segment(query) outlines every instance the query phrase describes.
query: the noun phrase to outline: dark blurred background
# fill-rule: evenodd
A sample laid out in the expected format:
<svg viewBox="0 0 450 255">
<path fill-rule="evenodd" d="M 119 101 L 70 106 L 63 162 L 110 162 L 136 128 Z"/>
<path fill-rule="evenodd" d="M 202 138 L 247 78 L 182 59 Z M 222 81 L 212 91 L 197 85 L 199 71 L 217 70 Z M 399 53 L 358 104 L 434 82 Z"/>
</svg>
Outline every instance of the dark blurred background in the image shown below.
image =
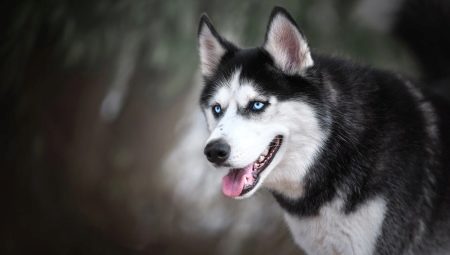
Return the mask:
<svg viewBox="0 0 450 255">
<path fill-rule="evenodd" d="M 0 3 L 0 82 L 1 210 L 0 254 L 302 254 L 294 245 L 282 219 L 282 213 L 268 192 L 263 191 L 246 201 L 235 201 L 223 197 L 220 192 L 221 173 L 214 172 L 203 159 L 202 146 L 207 130 L 196 104 L 201 84 L 198 69 L 196 32 L 200 13 L 207 12 L 220 33 L 243 46 L 254 46 L 262 43 L 270 11 L 276 5 L 285 6 L 296 19 L 308 38 L 311 48 L 317 51 L 351 58 L 377 67 L 394 70 L 414 76 L 417 69 L 405 47 L 392 36 L 389 29 L 399 1 L 383 0 L 369 0 L 227 1 L 218 0 L 188 1 L 113 0 L 79 1 L 24 0 Z"/>
</svg>

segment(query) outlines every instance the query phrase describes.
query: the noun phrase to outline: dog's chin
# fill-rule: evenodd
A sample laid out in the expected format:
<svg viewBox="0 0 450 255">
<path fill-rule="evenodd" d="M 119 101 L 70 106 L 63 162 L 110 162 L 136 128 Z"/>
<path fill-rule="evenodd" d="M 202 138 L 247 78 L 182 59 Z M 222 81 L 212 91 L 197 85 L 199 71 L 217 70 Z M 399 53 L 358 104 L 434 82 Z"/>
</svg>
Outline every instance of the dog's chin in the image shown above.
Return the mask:
<svg viewBox="0 0 450 255">
<path fill-rule="evenodd" d="M 236 199 L 243 199 L 252 196 L 260 187 L 264 181 L 264 180 L 276 166 L 282 157 L 284 150 L 282 149 L 283 145 L 283 136 L 277 135 L 255 161 L 248 165 L 242 168 L 233 168 L 229 169 L 229 173 L 223 177 L 222 184 L 222 191 L 224 195 Z"/>
</svg>

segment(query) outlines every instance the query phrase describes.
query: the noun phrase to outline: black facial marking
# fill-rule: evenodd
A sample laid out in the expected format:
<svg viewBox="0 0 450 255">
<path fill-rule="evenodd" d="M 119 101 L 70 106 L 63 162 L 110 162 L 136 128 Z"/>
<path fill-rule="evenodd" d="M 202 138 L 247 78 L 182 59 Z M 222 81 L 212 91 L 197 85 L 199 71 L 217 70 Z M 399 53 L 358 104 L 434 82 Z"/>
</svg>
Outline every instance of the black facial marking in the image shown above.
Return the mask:
<svg viewBox="0 0 450 255">
<path fill-rule="evenodd" d="M 313 69 L 307 71 L 304 77 L 297 75 L 287 75 L 275 66 L 271 56 L 262 48 L 254 48 L 250 49 L 237 50 L 226 54 L 223 58 L 216 73 L 211 77 L 204 79 L 205 85 L 201 95 L 201 105 L 206 106 L 211 98 L 218 89 L 229 81 L 234 73 L 239 69 L 241 70 L 240 77 L 240 83 L 242 84 L 250 82 L 261 95 L 266 97 L 275 96 L 279 101 L 290 100 L 297 98 L 303 100 L 313 103 L 320 100 L 322 87 L 320 83 L 321 78 L 316 73 Z"/>
<path fill-rule="evenodd" d="M 202 92 L 200 96 L 200 105 L 205 108 L 208 107 L 209 100 L 220 87 L 225 83 L 230 80 L 237 67 L 232 68 L 232 67 L 225 68 L 223 65 L 233 58 L 237 50 L 235 49 L 228 49 L 224 56 L 222 58 L 217 70 L 213 76 L 209 77 L 203 77 L 203 81 L 204 85 Z"/>
<path fill-rule="evenodd" d="M 270 103 L 268 101 L 252 100 L 248 102 L 248 104 L 244 107 L 240 107 L 238 110 L 239 114 L 243 116 L 249 117 L 252 116 L 256 116 L 260 115 L 265 112 L 268 107 L 270 107 Z M 256 102 L 260 102 L 261 103 L 265 105 L 260 109 L 254 109 L 254 105 Z"/>
</svg>

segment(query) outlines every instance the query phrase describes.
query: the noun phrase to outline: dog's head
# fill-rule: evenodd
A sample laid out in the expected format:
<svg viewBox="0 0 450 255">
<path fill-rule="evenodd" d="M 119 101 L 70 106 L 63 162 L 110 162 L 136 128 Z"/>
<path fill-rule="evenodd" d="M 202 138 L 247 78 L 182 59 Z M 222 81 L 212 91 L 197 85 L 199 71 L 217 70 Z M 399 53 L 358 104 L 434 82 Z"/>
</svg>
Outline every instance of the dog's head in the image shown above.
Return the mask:
<svg viewBox="0 0 450 255">
<path fill-rule="evenodd" d="M 201 69 L 205 84 L 200 102 L 211 133 L 203 150 L 207 158 L 216 168 L 226 168 L 228 173 L 223 179 L 222 190 L 225 195 L 236 198 L 250 197 L 261 185 L 293 197 L 300 195 L 302 188 L 302 180 L 326 136 L 325 128 L 327 120 L 326 109 L 323 104 L 325 92 L 322 76 L 316 67 L 305 38 L 289 14 L 283 8 L 277 7 L 272 11 L 263 46 L 249 49 L 241 49 L 219 35 L 205 14 L 201 18 L 198 34 Z"/>
</svg>

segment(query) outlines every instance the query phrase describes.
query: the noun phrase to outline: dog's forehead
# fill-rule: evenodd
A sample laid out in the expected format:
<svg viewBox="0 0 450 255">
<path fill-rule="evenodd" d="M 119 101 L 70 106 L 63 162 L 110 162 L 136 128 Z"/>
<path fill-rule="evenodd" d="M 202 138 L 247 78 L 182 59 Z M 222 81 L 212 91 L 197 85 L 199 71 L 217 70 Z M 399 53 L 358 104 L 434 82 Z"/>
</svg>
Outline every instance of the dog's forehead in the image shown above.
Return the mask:
<svg viewBox="0 0 450 255">
<path fill-rule="evenodd" d="M 320 86 L 317 85 L 320 79 L 313 78 L 317 71 L 313 71 L 304 76 L 293 76 L 285 74 L 273 64 L 273 60 L 264 49 L 258 48 L 240 50 L 224 57 L 219 65 L 218 69 L 212 77 L 205 77 L 205 85 L 201 94 L 200 103 L 203 108 L 211 107 L 214 103 L 215 97 L 219 96 L 219 98 L 224 99 L 227 104 L 226 98 L 237 95 L 247 99 L 240 99 L 241 104 L 247 103 L 256 94 L 260 97 L 255 100 L 262 99 L 275 98 L 279 101 L 303 99 L 306 97 L 310 100 L 318 100 L 320 96 Z M 239 91 L 239 93 L 234 92 Z"/>
<path fill-rule="evenodd" d="M 231 101 L 235 101 L 238 105 L 242 106 L 246 105 L 249 101 L 253 100 L 261 94 L 255 85 L 255 81 L 247 78 L 242 78 L 242 68 L 237 68 L 230 77 L 231 78 L 221 81 L 216 91 L 212 96 L 210 100 L 209 104 L 213 104 L 218 103 L 222 105 L 228 105 Z"/>
<path fill-rule="evenodd" d="M 235 95 L 251 94 L 255 94 L 261 86 L 255 77 L 255 75 L 266 73 L 266 68 L 272 64 L 272 60 L 263 49 L 257 48 L 250 49 L 242 49 L 224 57 L 214 75 L 205 79 L 205 86 L 202 93 L 201 100 L 201 104 L 204 106 L 208 106 L 211 102 L 212 98 L 216 96 L 230 96 L 232 91 Z M 241 92 L 236 94 L 237 91 Z"/>
</svg>

